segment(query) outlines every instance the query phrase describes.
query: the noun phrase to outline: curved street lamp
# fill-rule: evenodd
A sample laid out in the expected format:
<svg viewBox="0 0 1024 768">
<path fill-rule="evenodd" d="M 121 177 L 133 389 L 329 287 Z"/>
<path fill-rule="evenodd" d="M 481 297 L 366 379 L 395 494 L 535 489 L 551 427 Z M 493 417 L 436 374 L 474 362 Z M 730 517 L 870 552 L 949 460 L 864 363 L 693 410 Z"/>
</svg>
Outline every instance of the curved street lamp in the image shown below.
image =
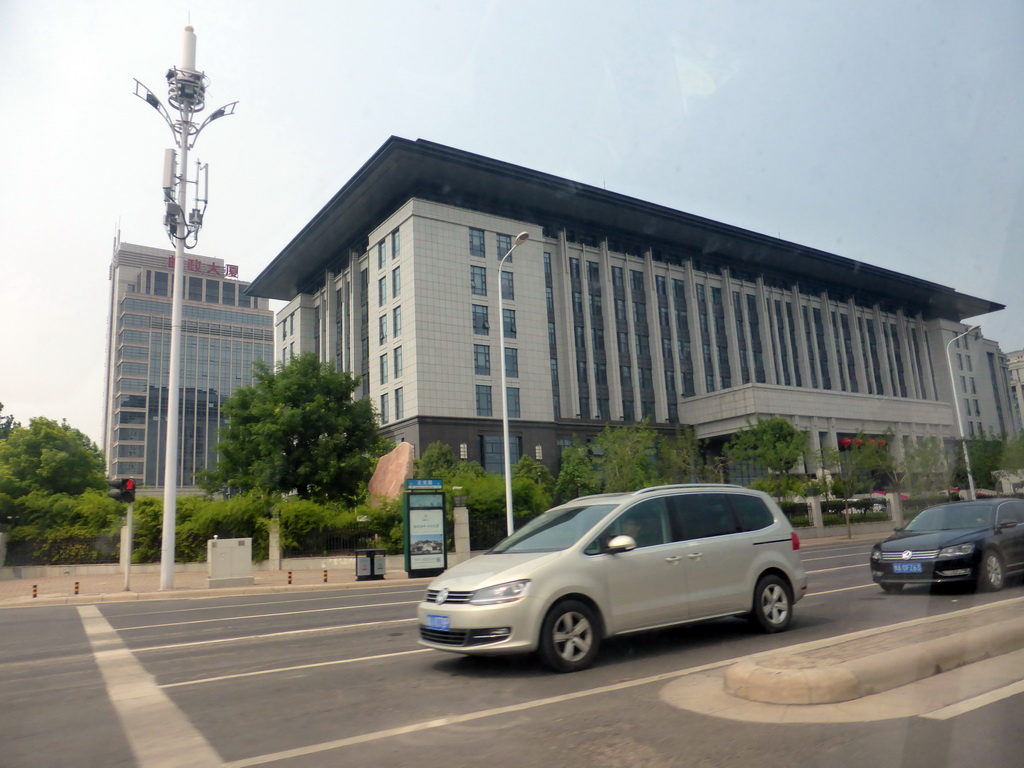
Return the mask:
<svg viewBox="0 0 1024 768">
<path fill-rule="evenodd" d="M 505 326 L 503 300 L 501 290 L 501 273 L 506 260 L 518 246 L 526 242 L 529 238 L 529 233 L 524 231 L 517 236 L 512 247 L 508 250 L 499 263 L 499 310 L 501 317 L 499 340 L 500 346 L 501 391 L 502 405 L 503 433 L 503 453 L 506 511 L 507 534 L 511 535 L 514 529 L 512 495 L 510 449 L 510 437 L 507 395 L 505 351 Z"/>
<path fill-rule="evenodd" d="M 969 500 L 976 500 L 976 490 L 969 457 L 969 453 L 965 436 L 962 417 L 958 401 L 959 397 L 957 393 L 955 375 L 952 367 L 951 354 L 951 346 L 960 339 L 980 329 L 980 325 L 973 325 L 967 331 L 956 336 L 946 344 L 946 354 L 950 375 L 952 401 L 953 409 L 956 415 L 959 434 L 969 486 Z"/>
</svg>

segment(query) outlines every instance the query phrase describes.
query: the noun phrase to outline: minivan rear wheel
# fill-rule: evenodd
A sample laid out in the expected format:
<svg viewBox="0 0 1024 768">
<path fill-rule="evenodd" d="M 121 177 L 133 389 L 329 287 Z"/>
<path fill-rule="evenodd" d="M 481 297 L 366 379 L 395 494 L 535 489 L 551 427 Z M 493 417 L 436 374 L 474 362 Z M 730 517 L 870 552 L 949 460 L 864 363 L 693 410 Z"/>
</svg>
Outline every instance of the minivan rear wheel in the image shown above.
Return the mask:
<svg viewBox="0 0 1024 768">
<path fill-rule="evenodd" d="M 599 648 L 600 640 L 597 621 L 593 610 L 586 604 L 576 600 L 565 600 L 553 606 L 546 616 L 542 625 L 539 646 L 539 654 L 543 663 L 552 670 L 559 672 L 573 672 L 582 670 L 592 665 Z"/>
<path fill-rule="evenodd" d="M 792 617 L 792 596 L 788 583 L 777 575 L 768 574 L 761 577 L 758 581 L 754 591 L 753 608 L 747 619 L 762 632 L 769 633 L 774 633 L 783 631 L 788 628 Z"/>
</svg>

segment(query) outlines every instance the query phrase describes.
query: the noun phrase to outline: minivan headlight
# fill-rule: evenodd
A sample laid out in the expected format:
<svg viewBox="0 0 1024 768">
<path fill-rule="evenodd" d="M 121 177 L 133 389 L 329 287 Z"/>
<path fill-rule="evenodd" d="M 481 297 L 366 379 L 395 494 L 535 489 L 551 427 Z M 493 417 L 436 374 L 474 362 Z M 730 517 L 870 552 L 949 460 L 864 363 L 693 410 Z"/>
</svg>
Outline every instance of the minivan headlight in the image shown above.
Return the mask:
<svg viewBox="0 0 1024 768">
<path fill-rule="evenodd" d="M 481 589 L 475 591 L 469 602 L 474 605 L 489 605 L 513 602 L 518 600 L 525 596 L 530 580 L 518 580 Z"/>
<path fill-rule="evenodd" d="M 975 543 L 967 543 L 959 545 L 944 548 L 939 551 L 938 557 L 957 556 L 969 555 L 973 553 L 975 549 Z"/>
</svg>

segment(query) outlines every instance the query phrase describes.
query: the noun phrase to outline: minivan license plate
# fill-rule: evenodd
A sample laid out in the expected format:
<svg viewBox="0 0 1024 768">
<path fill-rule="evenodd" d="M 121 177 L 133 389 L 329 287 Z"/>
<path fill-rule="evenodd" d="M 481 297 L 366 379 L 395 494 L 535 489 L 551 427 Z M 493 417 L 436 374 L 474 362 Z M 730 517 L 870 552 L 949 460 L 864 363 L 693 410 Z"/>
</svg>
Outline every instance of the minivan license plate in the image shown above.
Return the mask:
<svg viewBox="0 0 1024 768">
<path fill-rule="evenodd" d="M 433 614 L 427 614 L 427 627 L 430 629 L 446 631 L 450 631 L 450 618 L 451 617 Z"/>
<path fill-rule="evenodd" d="M 922 563 L 897 563 L 893 565 L 893 573 L 899 574 L 918 573 L 923 573 Z"/>
</svg>

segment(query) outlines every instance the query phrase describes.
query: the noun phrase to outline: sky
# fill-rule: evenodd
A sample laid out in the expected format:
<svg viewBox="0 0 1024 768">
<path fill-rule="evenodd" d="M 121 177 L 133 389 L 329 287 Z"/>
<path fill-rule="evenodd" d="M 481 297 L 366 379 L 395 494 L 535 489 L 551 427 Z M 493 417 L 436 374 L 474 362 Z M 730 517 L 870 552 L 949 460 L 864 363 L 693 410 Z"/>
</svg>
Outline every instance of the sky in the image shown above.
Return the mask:
<svg viewBox="0 0 1024 768">
<path fill-rule="evenodd" d="M 191 23 L 197 36 L 196 67 L 208 75 L 207 112 L 237 99 L 236 113 L 204 129 L 190 157 L 209 164 L 210 200 L 196 253 L 238 265 L 240 279 L 252 281 L 388 137 L 423 138 L 898 271 L 1008 306 L 974 321 L 1007 352 L 1024 348 L 1024 177 L 1022 73 L 1024 69 L 1024 4 L 1017 0 L 786 0 L 631 0 L 460 0 L 288 1 L 0 0 L 0 93 L 6 117 L 0 124 L 1 317 L 8 333 L 0 349 L 0 403 L 22 424 L 37 416 L 66 421 L 101 443 L 109 270 L 115 233 L 125 242 L 170 249 L 163 227 L 160 183 L 164 149 L 175 142 L 158 113 L 134 95 L 136 77 L 166 102 L 165 71 L 178 64 L 183 27 Z"/>
</svg>

